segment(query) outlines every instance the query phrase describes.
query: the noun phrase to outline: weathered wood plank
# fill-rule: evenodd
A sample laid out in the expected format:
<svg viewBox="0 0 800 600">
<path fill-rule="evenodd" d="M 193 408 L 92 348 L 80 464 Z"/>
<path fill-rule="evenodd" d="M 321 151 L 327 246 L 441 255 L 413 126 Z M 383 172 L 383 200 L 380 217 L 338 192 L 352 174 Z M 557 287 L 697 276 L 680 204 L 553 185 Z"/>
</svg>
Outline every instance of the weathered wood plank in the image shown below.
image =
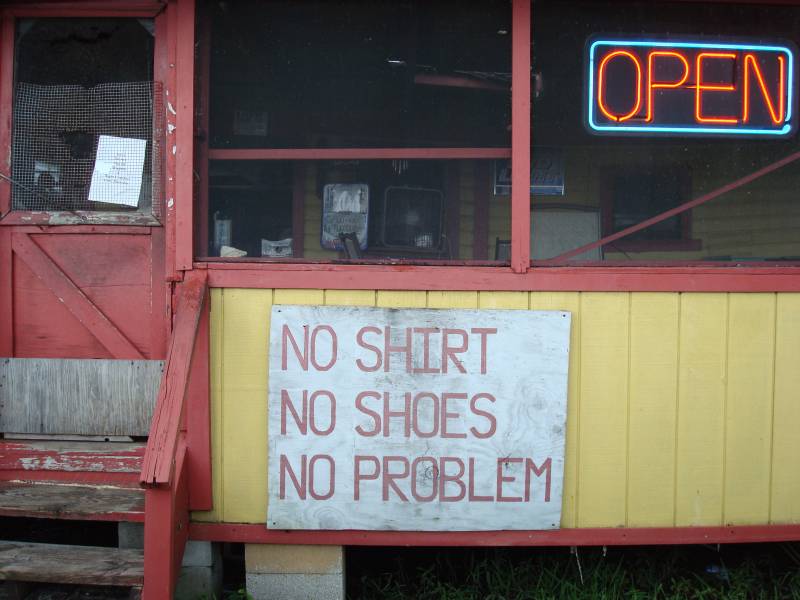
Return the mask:
<svg viewBox="0 0 800 600">
<path fill-rule="evenodd" d="M 6 541 L 0 541 L 0 580 L 12 580 L 93 585 L 136 586 L 143 585 L 143 552 L 139 550 L 125 550 L 113 548 L 29 543 Z"/>
<path fill-rule="evenodd" d="M 0 471 L 52 471 L 120 473 L 139 473 L 145 448 L 142 444 L 113 442 L 108 443 L 98 442 L 78 442 L 12 441 L 0 441 Z"/>
<path fill-rule="evenodd" d="M 96 435 L 147 435 L 163 366 L 163 361 L 88 359 L 33 359 L 3 358 L 0 362 L 0 430 L 15 433 L 50 433 Z"/>
<path fill-rule="evenodd" d="M 140 522 L 144 520 L 144 492 L 141 488 L 66 484 L 47 482 L 0 481 L 0 515 L 7 516 L 63 519 L 127 521 Z"/>
</svg>

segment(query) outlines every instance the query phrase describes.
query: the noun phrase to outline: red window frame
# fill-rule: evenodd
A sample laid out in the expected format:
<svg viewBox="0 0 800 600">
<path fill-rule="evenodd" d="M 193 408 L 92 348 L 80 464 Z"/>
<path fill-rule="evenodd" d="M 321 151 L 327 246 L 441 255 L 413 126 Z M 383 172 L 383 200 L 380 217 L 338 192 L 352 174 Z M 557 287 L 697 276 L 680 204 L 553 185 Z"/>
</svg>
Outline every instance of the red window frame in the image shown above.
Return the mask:
<svg viewBox="0 0 800 600">
<path fill-rule="evenodd" d="M 55 1 L 43 2 L 12 2 L 0 7 L 0 116 L 0 165 L 4 166 L 3 171 L 10 171 L 12 128 L 16 20 L 24 18 L 109 18 L 114 17 L 137 18 L 151 18 L 155 20 L 156 30 L 154 54 L 154 71 L 156 80 L 162 81 L 167 73 L 164 19 L 164 4 L 156 0 L 119 0 L 104 3 L 88 0 L 67 3 Z M 140 212 L 120 213 L 105 211 L 65 211 L 75 214 L 75 218 L 52 219 L 49 211 L 25 211 L 12 209 L 10 183 L 0 178 L 0 226 L 27 225 L 79 225 L 83 224 L 104 225 L 160 226 L 162 222 L 153 214 Z"/>
</svg>

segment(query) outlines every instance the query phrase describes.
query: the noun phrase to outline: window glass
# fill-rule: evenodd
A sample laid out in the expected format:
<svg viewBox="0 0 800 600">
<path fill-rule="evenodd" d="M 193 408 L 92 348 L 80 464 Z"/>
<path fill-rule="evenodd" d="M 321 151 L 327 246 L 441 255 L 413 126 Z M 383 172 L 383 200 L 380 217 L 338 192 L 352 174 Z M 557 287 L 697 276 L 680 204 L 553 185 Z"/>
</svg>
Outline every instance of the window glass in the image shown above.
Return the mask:
<svg viewBox="0 0 800 600">
<path fill-rule="evenodd" d="M 159 212 L 161 157 L 158 138 L 163 110 L 153 105 L 160 102 L 159 86 L 153 82 L 153 21 L 149 19 L 52 19 L 19 19 L 16 27 L 12 154 L 12 205 L 14 209 L 59 211 L 98 210 Z"/>
<path fill-rule="evenodd" d="M 510 2 L 506 0 L 471 2 L 413 0 L 409 1 L 265 2 L 258 0 L 239 0 L 207 3 L 205 16 L 210 22 L 209 37 L 200 41 L 210 49 L 210 145 L 215 148 L 426 147 L 508 146 L 510 142 Z"/>
<path fill-rule="evenodd" d="M 800 29 L 800 7 L 686 2 L 533 1 L 533 66 L 532 151 L 534 158 L 534 187 L 531 198 L 533 258 L 563 261 L 800 261 L 800 204 L 796 201 L 800 182 L 800 160 L 776 169 L 776 163 L 797 151 L 797 46 Z M 563 193 L 537 189 L 537 159 L 554 149 L 562 155 Z M 596 248 L 591 243 L 649 221 L 655 222 Z M 696 199 L 696 206 L 690 210 L 667 212 Z"/>
<path fill-rule="evenodd" d="M 492 187 L 493 160 L 405 160 L 233 161 L 213 160 L 209 166 L 209 199 L 208 244 L 204 256 L 248 259 L 287 259 L 385 261 L 507 260 L 507 245 L 510 235 L 510 204 L 507 196 L 495 196 Z"/>
</svg>

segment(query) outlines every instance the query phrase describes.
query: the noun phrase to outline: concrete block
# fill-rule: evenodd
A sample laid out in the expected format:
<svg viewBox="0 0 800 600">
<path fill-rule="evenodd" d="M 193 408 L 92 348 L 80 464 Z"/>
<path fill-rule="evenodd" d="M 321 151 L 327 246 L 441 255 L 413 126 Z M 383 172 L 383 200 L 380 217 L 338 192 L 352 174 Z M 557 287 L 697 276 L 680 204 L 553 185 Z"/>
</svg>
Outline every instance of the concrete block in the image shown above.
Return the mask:
<svg viewBox="0 0 800 600">
<path fill-rule="evenodd" d="M 246 544 L 245 549 L 246 573 L 291 574 L 334 574 L 341 575 L 344 571 L 344 548 L 340 546 L 284 545 L 268 545 Z"/>
<path fill-rule="evenodd" d="M 144 523 L 118 522 L 118 547 L 121 549 L 144 549 Z"/>
<path fill-rule="evenodd" d="M 176 600 L 196 600 L 199 598 L 222 598 L 222 565 L 220 564 L 213 567 L 207 567 L 203 566 L 195 567 L 182 566 L 176 587 L 174 598 Z"/>
<path fill-rule="evenodd" d="M 345 600 L 344 574 L 293 574 L 271 573 L 252 573 L 248 572 L 246 576 L 246 590 L 256 600 Z"/>
<path fill-rule="evenodd" d="M 186 545 L 182 565 L 185 567 L 208 567 L 213 566 L 216 560 L 220 560 L 219 556 L 214 555 L 219 553 L 219 549 L 214 546 L 211 542 L 189 540 Z"/>
</svg>

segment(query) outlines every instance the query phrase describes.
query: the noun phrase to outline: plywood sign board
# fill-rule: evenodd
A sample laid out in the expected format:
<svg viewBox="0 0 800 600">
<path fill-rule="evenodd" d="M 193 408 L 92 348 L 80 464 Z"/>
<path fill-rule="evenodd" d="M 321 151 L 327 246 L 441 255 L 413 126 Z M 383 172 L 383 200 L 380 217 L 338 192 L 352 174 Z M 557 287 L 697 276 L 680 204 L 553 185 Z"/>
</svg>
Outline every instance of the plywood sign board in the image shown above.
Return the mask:
<svg viewBox="0 0 800 600">
<path fill-rule="evenodd" d="M 553 529 L 559 527 L 564 459 L 570 313 L 552 311 L 390 309 L 275 305 L 272 310 L 270 338 L 268 525 L 269 529 L 453 531 Z"/>
</svg>

